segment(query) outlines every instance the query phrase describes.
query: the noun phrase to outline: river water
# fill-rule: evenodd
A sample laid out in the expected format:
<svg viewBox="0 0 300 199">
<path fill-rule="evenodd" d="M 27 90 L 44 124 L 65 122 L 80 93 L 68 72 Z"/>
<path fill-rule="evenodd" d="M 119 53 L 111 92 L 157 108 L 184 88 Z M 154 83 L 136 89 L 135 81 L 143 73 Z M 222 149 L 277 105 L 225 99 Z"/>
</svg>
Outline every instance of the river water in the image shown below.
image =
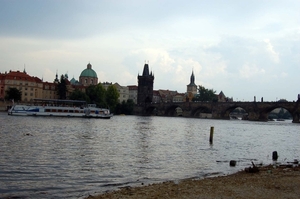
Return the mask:
<svg viewBox="0 0 300 199">
<path fill-rule="evenodd" d="M 300 126 L 289 121 L 275 122 L 254 122 L 238 120 L 219 120 L 184 118 L 162 117 L 115 116 L 109 120 L 92 119 L 9 116 L 5 113 L 0 113 L 0 198 L 82 198 L 126 186 L 139 186 L 171 180 L 176 182 L 186 178 L 201 178 L 209 176 L 222 175 L 233 173 L 251 165 L 251 160 L 255 163 L 272 164 L 272 152 L 277 150 L 279 157 L 278 162 L 284 163 L 296 159 L 300 160 Z M 210 127 L 214 126 L 214 137 L 213 144 L 209 144 Z M 237 167 L 229 167 L 229 160 L 237 160 Z"/>
</svg>

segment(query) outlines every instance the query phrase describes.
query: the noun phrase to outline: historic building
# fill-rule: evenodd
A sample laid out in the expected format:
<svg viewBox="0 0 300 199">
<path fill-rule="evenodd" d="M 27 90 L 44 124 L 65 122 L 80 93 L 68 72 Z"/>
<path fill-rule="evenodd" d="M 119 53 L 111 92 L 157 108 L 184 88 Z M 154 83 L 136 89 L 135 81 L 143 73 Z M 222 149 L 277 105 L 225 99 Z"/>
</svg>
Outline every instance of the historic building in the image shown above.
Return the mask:
<svg viewBox="0 0 300 199">
<path fill-rule="evenodd" d="M 129 96 L 128 100 L 129 99 L 133 100 L 134 104 L 137 104 L 137 100 L 138 86 L 134 85 L 131 85 L 127 86 L 129 90 Z"/>
<path fill-rule="evenodd" d="M 142 75 L 138 75 L 138 89 L 137 104 L 139 105 L 143 105 L 147 103 L 151 103 L 153 98 L 153 93 L 154 75 L 151 73 L 153 72 L 149 73 L 149 68 L 148 64 L 145 64 L 144 67 Z"/>
<path fill-rule="evenodd" d="M 97 73 L 92 69 L 92 65 L 90 63 L 86 66 L 88 67 L 82 71 L 79 77 L 79 81 L 83 86 L 96 85 L 98 84 L 98 80 Z"/>
<path fill-rule="evenodd" d="M 42 80 L 37 77 L 34 77 L 27 74 L 25 70 L 23 72 L 17 71 L 9 71 L 9 73 L 6 73 L 0 74 L 0 98 L 3 99 L 5 98 L 6 92 L 4 92 L 10 88 L 17 88 L 20 92 L 21 90 L 21 101 L 28 102 L 26 101 L 31 101 L 35 98 L 42 98 L 43 96 L 43 84 Z"/>
<path fill-rule="evenodd" d="M 197 94 L 197 85 L 195 83 L 195 77 L 193 71 L 192 72 L 190 79 L 190 84 L 187 85 L 187 99 L 190 101 L 192 101 L 193 97 Z"/>
<path fill-rule="evenodd" d="M 117 83 L 114 84 L 114 85 L 119 93 L 119 99 L 118 97 L 119 103 L 122 103 L 124 100 L 126 103 L 129 98 L 129 88 L 126 86 L 122 86 Z"/>
</svg>

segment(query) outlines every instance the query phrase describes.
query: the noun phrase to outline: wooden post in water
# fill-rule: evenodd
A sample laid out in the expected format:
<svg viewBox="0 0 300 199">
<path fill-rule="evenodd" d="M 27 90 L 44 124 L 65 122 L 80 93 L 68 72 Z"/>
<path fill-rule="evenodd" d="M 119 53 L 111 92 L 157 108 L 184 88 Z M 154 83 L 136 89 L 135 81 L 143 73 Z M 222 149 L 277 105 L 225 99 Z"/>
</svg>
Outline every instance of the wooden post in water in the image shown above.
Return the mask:
<svg viewBox="0 0 300 199">
<path fill-rule="evenodd" d="M 273 151 L 272 156 L 272 158 L 275 162 L 278 158 L 278 154 L 277 151 Z"/>
<path fill-rule="evenodd" d="M 211 127 L 210 130 L 210 134 L 209 141 L 211 145 L 213 143 L 213 139 L 214 127 Z"/>
</svg>

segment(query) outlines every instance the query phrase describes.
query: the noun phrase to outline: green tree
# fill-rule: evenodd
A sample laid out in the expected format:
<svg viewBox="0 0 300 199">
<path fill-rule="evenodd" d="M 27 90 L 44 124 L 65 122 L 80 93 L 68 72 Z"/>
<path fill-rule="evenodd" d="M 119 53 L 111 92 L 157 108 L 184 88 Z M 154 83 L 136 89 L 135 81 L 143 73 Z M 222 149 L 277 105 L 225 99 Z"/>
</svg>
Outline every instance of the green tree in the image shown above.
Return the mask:
<svg viewBox="0 0 300 199">
<path fill-rule="evenodd" d="M 57 93 L 59 97 L 59 99 L 66 99 L 67 88 L 66 83 L 65 77 L 62 75 L 61 74 L 60 82 L 58 84 L 57 89 Z"/>
<path fill-rule="evenodd" d="M 102 85 L 100 84 L 96 85 L 90 85 L 86 90 L 86 95 L 87 95 L 89 99 L 89 103 L 91 103 L 95 104 L 99 107 L 106 107 L 107 105 L 105 99 L 106 91 Z"/>
<path fill-rule="evenodd" d="M 122 101 L 121 105 L 119 102 L 117 105 L 115 109 L 115 113 L 118 114 L 122 114 L 131 115 L 133 114 L 134 106 L 134 101 L 130 99 L 129 99 L 125 102 L 126 101 Z"/>
<path fill-rule="evenodd" d="M 76 89 L 70 94 L 69 98 L 72 100 L 80 100 L 89 102 L 89 98 L 86 93 L 81 91 L 77 89 Z"/>
<path fill-rule="evenodd" d="M 8 100 L 21 101 L 22 92 L 16 88 L 8 88 L 10 89 L 6 90 L 5 100 Z"/>
<path fill-rule="evenodd" d="M 116 107 L 118 103 L 118 99 L 120 95 L 115 86 L 114 85 L 110 85 L 110 87 L 109 85 L 106 91 L 106 97 L 105 95 L 106 102 L 111 111 L 114 112 Z"/>
<path fill-rule="evenodd" d="M 198 94 L 193 99 L 193 101 L 217 101 L 217 98 L 215 93 L 217 92 L 212 89 L 207 89 L 203 86 L 199 85 L 198 92 Z"/>
</svg>

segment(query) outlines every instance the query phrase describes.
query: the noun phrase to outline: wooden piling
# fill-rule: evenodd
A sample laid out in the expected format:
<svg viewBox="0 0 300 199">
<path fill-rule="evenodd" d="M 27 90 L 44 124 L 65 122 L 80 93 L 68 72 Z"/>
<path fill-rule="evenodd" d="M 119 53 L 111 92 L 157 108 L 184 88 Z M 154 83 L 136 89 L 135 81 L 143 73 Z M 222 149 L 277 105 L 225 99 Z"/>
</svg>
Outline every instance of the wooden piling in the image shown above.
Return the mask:
<svg viewBox="0 0 300 199">
<path fill-rule="evenodd" d="M 212 145 L 213 142 L 213 139 L 214 127 L 211 127 L 210 130 L 210 134 L 209 141 Z"/>
<path fill-rule="evenodd" d="M 277 151 L 273 151 L 272 155 L 272 159 L 276 161 L 278 159 L 278 155 Z"/>
</svg>

